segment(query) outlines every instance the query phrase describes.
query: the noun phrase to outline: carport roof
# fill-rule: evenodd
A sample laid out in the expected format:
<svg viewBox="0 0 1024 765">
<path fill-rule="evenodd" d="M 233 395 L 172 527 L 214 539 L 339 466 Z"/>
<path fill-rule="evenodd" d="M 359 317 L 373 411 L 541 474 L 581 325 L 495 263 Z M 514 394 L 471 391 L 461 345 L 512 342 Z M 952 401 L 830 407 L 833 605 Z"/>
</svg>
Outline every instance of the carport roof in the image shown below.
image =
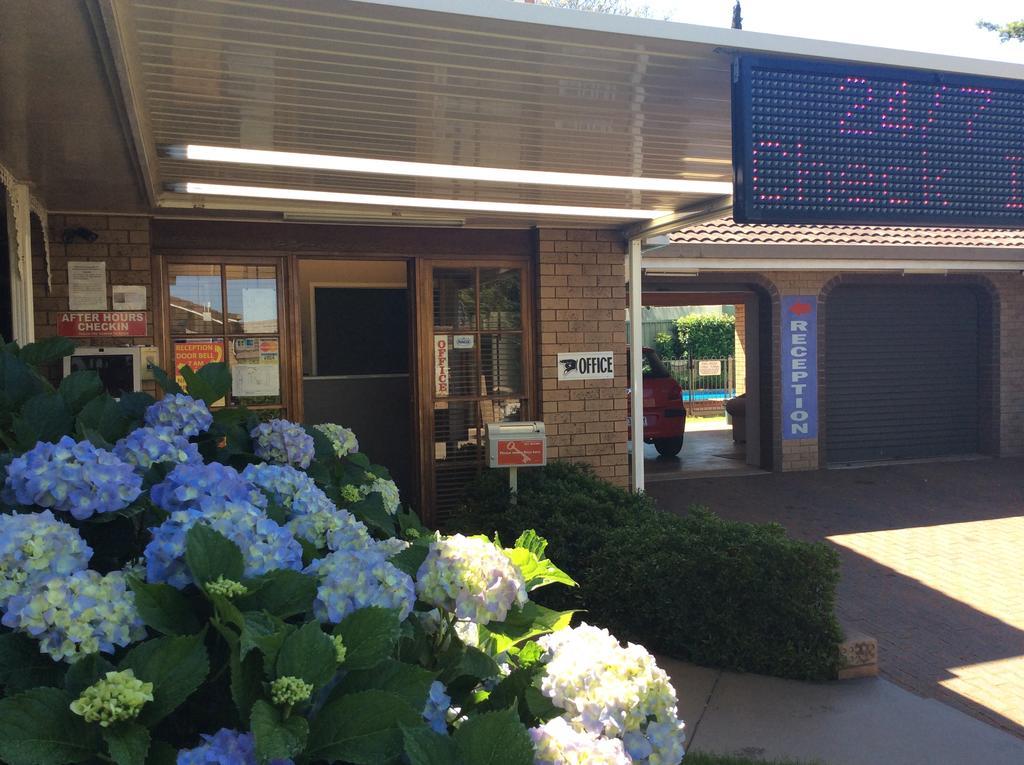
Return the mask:
<svg viewBox="0 0 1024 765">
<path fill-rule="evenodd" d="M 734 55 L 747 51 L 902 66 L 1024 79 L 1023 66 L 552 8 L 495 0 L 99 0 L 70 4 L 63 0 L 38 0 L 32 3 L 0 3 L 0 27 L 20 31 L 0 53 L 0 79 L 13 90 L 0 101 L 0 160 L 55 211 L 150 213 L 183 206 L 189 215 L 377 215 L 387 220 L 410 212 L 399 203 L 379 207 L 241 198 L 214 200 L 180 192 L 186 181 L 408 198 L 666 211 L 698 207 L 711 199 L 705 193 L 539 185 L 535 183 L 324 171 L 298 168 L 188 161 L 162 151 L 163 147 L 200 144 L 482 168 L 598 174 L 658 180 L 729 182 L 731 167 L 729 68 Z M 631 220 L 460 212 L 452 216 L 471 226 L 557 224 L 623 225 Z"/>
</svg>

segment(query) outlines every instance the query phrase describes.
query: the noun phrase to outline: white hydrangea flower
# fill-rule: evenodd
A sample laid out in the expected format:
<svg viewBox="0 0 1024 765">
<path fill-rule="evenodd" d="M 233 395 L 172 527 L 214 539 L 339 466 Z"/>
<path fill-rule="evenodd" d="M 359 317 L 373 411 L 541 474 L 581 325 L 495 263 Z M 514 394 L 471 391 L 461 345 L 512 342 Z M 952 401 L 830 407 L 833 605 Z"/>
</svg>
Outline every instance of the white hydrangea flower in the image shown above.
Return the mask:
<svg viewBox="0 0 1024 765">
<path fill-rule="evenodd" d="M 588 732 L 575 730 L 564 718 L 558 717 L 528 731 L 533 741 L 535 754 L 534 765 L 632 765 L 633 760 L 626 754 L 622 740 L 615 738 L 604 738 Z"/>
<path fill-rule="evenodd" d="M 360 494 L 364 498 L 370 494 L 375 493 L 380 493 L 386 511 L 391 515 L 395 515 L 398 511 L 400 506 L 400 496 L 398 488 L 394 481 L 372 475 L 373 481 L 359 487 Z"/>
<path fill-rule="evenodd" d="M 653 658 L 642 646 L 630 643 L 624 647 L 606 630 L 583 624 L 576 628 L 562 630 L 540 638 L 538 642 L 545 652 L 546 671 L 541 681 L 541 691 L 567 713 L 563 716 L 573 728 L 599 736 L 622 739 L 627 753 L 637 765 L 677 765 L 683 755 L 683 724 L 676 714 L 677 698 L 666 673 L 658 667 Z"/>
<path fill-rule="evenodd" d="M 456 617 L 485 625 L 492 621 L 503 621 L 512 607 L 528 602 L 523 574 L 501 550 L 487 539 L 457 535 L 437 539 L 432 542 L 427 556 L 417 574 L 417 593 L 424 602 L 455 613 Z"/>
</svg>

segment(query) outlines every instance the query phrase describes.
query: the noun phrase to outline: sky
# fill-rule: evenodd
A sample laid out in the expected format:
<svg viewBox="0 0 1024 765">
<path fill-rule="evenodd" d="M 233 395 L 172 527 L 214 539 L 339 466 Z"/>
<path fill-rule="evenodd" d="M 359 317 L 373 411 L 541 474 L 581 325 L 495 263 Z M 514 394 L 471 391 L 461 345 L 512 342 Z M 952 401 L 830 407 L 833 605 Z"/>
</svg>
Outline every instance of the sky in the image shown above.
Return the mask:
<svg viewBox="0 0 1024 765">
<path fill-rule="evenodd" d="M 976 22 L 980 19 L 1003 23 L 1009 20 L 1024 19 L 1024 2 L 1019 0 L 832 0 L 742 0 L 743 26 L 745 30 L 979 58 L 1024 63 L 1024 42 L 999 43 L 998 34 L 977 29 Z M 729 26 L 734 0 L 632 0 L 637 5 L 648 5 L 657 17 L 668 16 L 674 21 L 715 26 Z"/>
</svg>

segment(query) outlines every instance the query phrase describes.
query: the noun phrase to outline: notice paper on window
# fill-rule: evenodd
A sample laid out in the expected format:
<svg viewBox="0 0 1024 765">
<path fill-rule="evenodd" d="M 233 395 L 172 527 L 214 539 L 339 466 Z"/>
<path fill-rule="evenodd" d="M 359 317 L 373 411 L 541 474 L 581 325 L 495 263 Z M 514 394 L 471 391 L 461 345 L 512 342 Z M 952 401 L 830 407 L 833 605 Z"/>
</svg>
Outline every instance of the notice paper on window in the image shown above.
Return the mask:
<svg viewBox="0 0 1024 765">
<path fill-rule="evenodd" d="M 237 397 L 278 396 L 280 392 L 280 383 L 279 366 L 275 364 L 236 364 L 232 369 L 232 394 Z"/>
</svg>

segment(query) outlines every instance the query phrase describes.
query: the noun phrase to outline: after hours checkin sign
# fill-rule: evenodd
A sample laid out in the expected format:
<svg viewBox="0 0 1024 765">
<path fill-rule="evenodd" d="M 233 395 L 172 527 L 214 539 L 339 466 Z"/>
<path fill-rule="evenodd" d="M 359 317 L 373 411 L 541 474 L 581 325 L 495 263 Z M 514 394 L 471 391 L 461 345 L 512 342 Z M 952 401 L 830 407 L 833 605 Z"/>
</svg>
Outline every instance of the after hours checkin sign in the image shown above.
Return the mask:
<svg viewBox="0 0 1024 765">
<path fill-rule="evenodd" d="M 1024 82 L 920 70 L 876 67 L 820 61 L 741 56 L 735 64 L 733 82 L 734 217 L 738 222 L 1017 227 L 1024 225 Z"/>
<path fill-rule="evenodd" d="M 818 433 L 817 328 L 817 297 L 812 296 L 786 296 L 782 298 L 781 334 L 782 340 L 782 426 L 783 438 L 787 440 L 816 438 Z"/>
</svg>

